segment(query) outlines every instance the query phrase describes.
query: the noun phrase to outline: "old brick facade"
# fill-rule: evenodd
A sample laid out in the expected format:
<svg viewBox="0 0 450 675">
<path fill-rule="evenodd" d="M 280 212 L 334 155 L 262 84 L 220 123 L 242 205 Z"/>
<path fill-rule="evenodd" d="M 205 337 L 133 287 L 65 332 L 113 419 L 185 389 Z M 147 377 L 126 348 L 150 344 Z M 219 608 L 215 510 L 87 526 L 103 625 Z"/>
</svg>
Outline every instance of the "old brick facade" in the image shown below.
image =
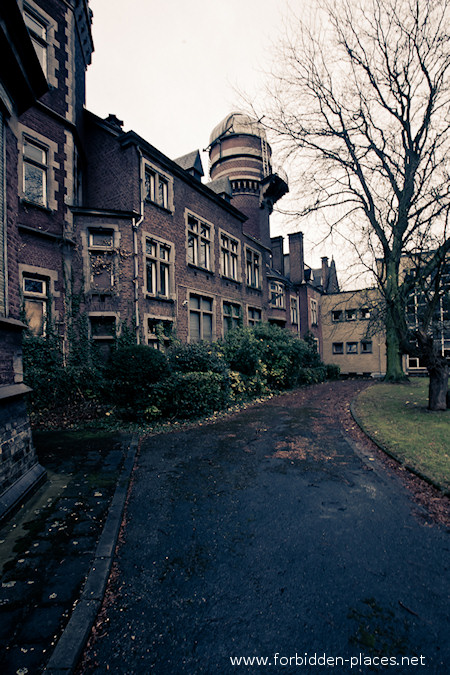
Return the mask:
<svg viewBox="0 0 450 675">
<path fill-rule="evenodd" d="M 283 240 L 270 238 L 270 216 L 274 205 L 288 190 L 287 179 L 272 167 L 271 149 L 259 123 L 240 113 L 232 113 L 213 130 L 210 139 L 210 183 L 202 182 L 203 169 L 198 151 L 172 161 L 134 131 L 124 132 L 123 123 L 113 115 L 103 120 L 85 110 L 85 76 L 93 48 L 88 0 L 6 0 L 2 5 L 2 60 L 10 65 L 13 41 L 20 43 L 21 62 L 2 73 L 1 134 L 7 190 L 2 203 L 2 245 L 7 263 L 2 267 L 0 320 L 2 331 L 9 322 L 10 335 L 2 341 L 1 385 L 20 385 L 20 399 L 24 406 L 20 338 L 23 322 L 34 335 L 56 334 L 65 350 L 70 349 L 69 326 L 76 312 L 85 315 L 91 339 L 107 348 L 126 326 L 137 342 L 162 348 L 174 331 L 182 341 L 216 340 L 236 325 L 270 321 L 299 334 L 312 333 L 322 351 L 320 296 L 338 287 L 333 263 L 318 273 L 304 265 L 302 233 L 290 235 L 290 254 L 283 253 Z M 26 463 L 17 462 L 18 472 L 3 470 L 0 492 L 26 470 Z M 20 433 L 20 425 L 3 429 L 3 436 L 10 449 L 12 435 Z M 23 446 L 21 457 L 32 456 Z"/>
</svg>

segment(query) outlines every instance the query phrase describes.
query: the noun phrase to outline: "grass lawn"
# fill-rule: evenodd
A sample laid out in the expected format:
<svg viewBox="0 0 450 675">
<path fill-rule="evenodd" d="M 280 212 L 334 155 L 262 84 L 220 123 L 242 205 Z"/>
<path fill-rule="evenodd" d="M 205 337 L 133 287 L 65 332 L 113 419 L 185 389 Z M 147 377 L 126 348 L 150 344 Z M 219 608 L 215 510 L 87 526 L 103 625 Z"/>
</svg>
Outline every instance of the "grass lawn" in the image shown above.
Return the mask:
<svg viewBox="0 0 450 675">
<path fill-rule="evenodd" d="M 445 490 L 450 490 L 450 410 L 442 412 L 432 412 L 427 409 L 428 397 L 428 379 L 421 378 L 404 384 L 391 384 L 379 383 L 362 392 L 354 404 L 354 410 L 365 430 L 399 460 L 432 480 Z"/>
</svg>

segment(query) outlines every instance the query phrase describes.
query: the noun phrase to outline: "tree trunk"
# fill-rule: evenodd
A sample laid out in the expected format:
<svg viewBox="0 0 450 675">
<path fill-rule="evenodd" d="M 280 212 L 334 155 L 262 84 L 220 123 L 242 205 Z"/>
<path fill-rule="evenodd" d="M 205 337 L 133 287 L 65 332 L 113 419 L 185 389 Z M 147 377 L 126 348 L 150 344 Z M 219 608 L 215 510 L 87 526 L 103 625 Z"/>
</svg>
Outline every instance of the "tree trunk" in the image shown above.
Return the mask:
<svg viewBox="0 0 450 675">
<path fill-rule="evenodd" d="M 398 333 L 393 321 L 388 315 L 386 318 L 386 360 L 387 358 L 385 381 L 398 382 L 404 381 L 407 377 L 403 371 L 402 358 Z"/>
<path fill-rule="evenodd" d="M 427 368 L 430 380 L 429 385 L 429 395 L 428 410 L 441 411 L 447 409 L 447 395 L 448 387 L 449 367 L 446 358 L 441 354 L 439 344 L 434 341 L 432 336 L 420 330 L 416 332 L 419 354 L 421 359 Z"/>
<path fill-rule="evenodd" d="M 429 410 L 440 411 L 447 409 L 447 399 L 448 385 L 449 369 L 447 364 L 444 359 L 440 364 L 437 364 L 433 367 L 428 369 L 430 378 L 429 387 L 429 401 L 428 406 Z"/>
</svg>

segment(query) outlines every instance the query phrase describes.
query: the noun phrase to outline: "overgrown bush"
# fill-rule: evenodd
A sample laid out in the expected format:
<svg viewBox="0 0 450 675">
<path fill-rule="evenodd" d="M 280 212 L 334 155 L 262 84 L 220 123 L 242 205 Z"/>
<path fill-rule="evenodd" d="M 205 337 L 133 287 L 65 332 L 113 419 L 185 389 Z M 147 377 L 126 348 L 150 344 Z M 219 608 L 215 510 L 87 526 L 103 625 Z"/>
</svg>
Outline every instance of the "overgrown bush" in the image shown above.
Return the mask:
<svg viewBox="0 0 450 675">
<path fill-rule="evenodd" d="M 201 342 L 200 343 L 186 344 L 178 343 L 170 347 L 167 354 L 168 363 L 170 371 L 184 373 L 199 372 L 208 373 L 206 372 L 223 373 L 227 372 L 227 365 L 217 348 L 217 344 Z"/>
<path fill-rule="evenodd" d="M 154 404 L 153 385 L 168 376 L 169 370 L 166 356 L 161 352 L 144 345 L 123 346 L 112 350 L 106 370 L 105 394 L 106 398 L 116 405 L 125 417 L 131 419 L 136 419 L 142 416 L 144 411 Z"/>
<path fill-rule="evenodd" d="M 53 407 L 58 404 L 61 400 L 65 401 L 70 393 L 70 384 L 66 377 L 61 346 L 56 335 L 50 335 L 46 337 L 35 336 L 31 334 L 25 334 L 23 341 L 23 356 L 24 378 L 25 383 L 32 388 L 31 401 L 34 407 L 44 408 Z"/>
<path fill-rule="evenodd" d="M 175 372 L 167 378 L 154 387 L 155 400 L 165 416 L 174 417 L 182 419 L 196 417 L 213 413 L 226 407 L 230 401 L 230 385 L 228 373 L 210 372 Z"/>
</svg>

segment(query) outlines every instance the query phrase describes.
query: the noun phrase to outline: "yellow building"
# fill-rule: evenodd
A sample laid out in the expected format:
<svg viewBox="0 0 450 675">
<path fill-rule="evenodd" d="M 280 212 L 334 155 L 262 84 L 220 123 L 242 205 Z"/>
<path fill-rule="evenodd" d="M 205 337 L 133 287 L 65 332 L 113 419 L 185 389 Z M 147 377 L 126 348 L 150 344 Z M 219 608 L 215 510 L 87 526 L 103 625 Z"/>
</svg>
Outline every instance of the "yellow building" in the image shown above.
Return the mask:
<svg viewBox="0 0 450 675">
<path fill-rule="evenodd" d="M 347 291 L 323 296 L 321 306 L 323 342 L 323 359 L 325 363 L 339 365 L 342 374 L 381 377 L 386 373 L 386 359 L 385 336 L 383 326 L 380 320 L 378 308 L 380 304 L 381 297 L 378 289 L 364 289 L 356 291 Z"/>
</svg>

